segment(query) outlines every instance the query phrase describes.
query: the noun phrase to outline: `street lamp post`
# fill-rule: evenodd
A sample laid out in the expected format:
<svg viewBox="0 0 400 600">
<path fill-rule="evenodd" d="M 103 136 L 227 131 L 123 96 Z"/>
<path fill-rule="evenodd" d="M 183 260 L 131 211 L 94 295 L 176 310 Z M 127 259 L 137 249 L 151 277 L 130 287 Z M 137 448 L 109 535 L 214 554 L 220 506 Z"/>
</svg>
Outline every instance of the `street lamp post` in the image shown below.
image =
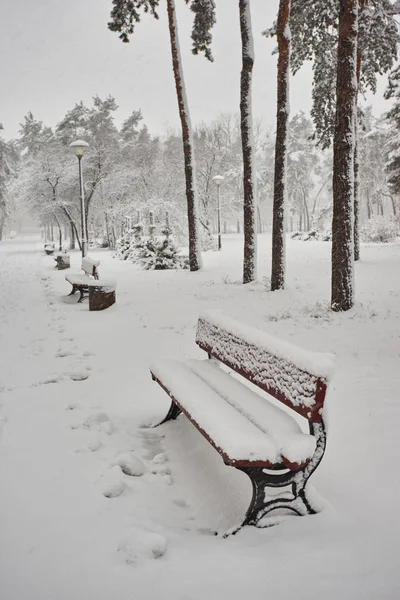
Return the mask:
<svg viewBox="0 0 400 600">
<path fill-rule="evenodd" d="M 86 224 L 85 203 L 84 193 L 83 178 L 81 160 L 87 149 L 89 145 L 88 143 L 82 140 L 78 140 L 70 144 L 70 147 L 77 157 L 79 165 L 79 178 L 80 190 L 81 212 L 81 234 L 82 256 L 83 257 L 87 256 Z"/>
<path fill-rule="evenodd" d="M 224 177 L 220 175 L 217 175 L 213 177 L 213 181 L 216 183 L 218 192 L 217 201 L 217 221 L 218 243 L 218 250 L 221 250 L 222 245 L 221 242 L 221 215 L 220 192 L 220 187 L 223 181 L 224 181 Z"/>
</svg>

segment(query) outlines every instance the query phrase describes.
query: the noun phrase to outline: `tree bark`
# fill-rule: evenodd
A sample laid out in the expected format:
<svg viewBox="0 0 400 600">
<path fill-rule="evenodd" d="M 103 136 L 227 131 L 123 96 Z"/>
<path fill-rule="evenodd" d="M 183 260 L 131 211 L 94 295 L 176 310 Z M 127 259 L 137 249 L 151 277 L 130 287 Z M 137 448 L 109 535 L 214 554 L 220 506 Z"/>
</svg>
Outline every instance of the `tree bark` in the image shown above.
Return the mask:
<svg viewBox="0 0 400 600">
<path fill-rule="evenodd" d="M 256 190 L 254 155 L 252 113 L 252 76 L 254 61 L 254 53 L 249 0 L 239 0 L 240 25 L 242 48 L 242 63 L 240 93 L 240 109 L 241 135 L 243 159 L 244 223 L 244 250 L 243 273 L 243 284 L 256 280 L 257 241 L 256 226 L 256 205 L 255 188 Z"/>
<path fill-rule="evenodd" d="M 285 280 L 285 235 L 286 185 L 287 141 L 289 110 L 289 80 L 290 58 L 290 33 L 289 24 L 291 4 L 291 0 L 280 0 L 277 25 L 277 35 L 279 55 L 278 60 L 277 87 L 277 127 L 276 132 L 275 155 L 274 190 L 273 211 L 272 254 L 271 287 L 272 291 L 284 288 Z"/>
<path fill-rule="evenodd" d="M 195 166 L 193 146 L 193 138 L 188 105 L 183 75 L 182 61 L 180 51 L 176 15 L 174 0 L 167 0 L 167 8 L 173 68 L 182 132 L 186 186 L 187 209 L 188 213 L 189 255 L 189 265 L 191 271 L 198 271 L 202 266 L 201 251 L 199 229 L 197 192 L 195 178 Z"/>
<path fill-rule="evenodd" d="M 61 253 L 62 249 L 62 230 L 61 225 L 59 220 L 55 214 L 53 214 L 53 216 L 57 224 L 57 225 L 59 232 L 59 250 Z"/>
<path fill-rule="evenodd" d="M 331 306 L 334 311 L 348 311 L 354 304 L 354 145 L 357 87 L 357 46 L 358 24 L 358 0 L 340 0 L 338 50 L 337 73 L 337 84 L 336 89 L 337 95 L 336 118 L 334 138 L 333 185 L 332 257 L 331 300 Z"/>
<path fill-rule="evenodd" d="M 3 237 L 4 227 L 6 219 L 6 215 L 4 214 L 3 213 L 0 217 L 0 241 L 2 241 Z"/>
</svg>

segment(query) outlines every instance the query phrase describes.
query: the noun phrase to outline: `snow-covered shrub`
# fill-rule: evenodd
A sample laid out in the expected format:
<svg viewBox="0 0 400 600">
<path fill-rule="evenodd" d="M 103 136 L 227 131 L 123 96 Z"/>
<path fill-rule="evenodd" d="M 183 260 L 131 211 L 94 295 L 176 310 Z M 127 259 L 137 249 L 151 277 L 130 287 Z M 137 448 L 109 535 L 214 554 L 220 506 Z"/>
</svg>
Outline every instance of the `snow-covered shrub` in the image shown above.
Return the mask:
<svg viewBox="0 0 400 600">
<path fill-rule="evenodd" d="M 301 240 L 306 241 L 319 240 L 320 238 L 320 233 L 318 230 L 314 229 L 304 233 Z"/>
<path fill-rule="evenodd" d="M 326 229 L 320 233 L 320 238 L 318 238 L 322 241 L 331 241 L 332 239 L 332 233 L 331 229 Z"/>
<path fill-rule="evenodd" d="M 143 238 L 142 242 L 142 246 L 137 255 L 137 263 L 146 270 L 154 269 L 155 270 L 180 269 L 188 268 L 188 258 L 179 255 L 179 248 L 174 241 L 168 234 L 163 237 L 153 237 Z"/>
<path fill-rule="evenodd" d="M 125 231 L 123 235 L 117 240 L 115 252 L 115 256 L 123 260 L 131 260 L 136 263 L 138 254 L 143 246 L 142 240 L 143 224 L 138 223 L 129 230 Z"/>
<path fill-rule="evenodd" d="M 126 232 L 116 241 L 115 256 L 123 260 L 127 260 L 129 255 L 130 247 L 132 239 L 130 232 Z"/>
<path fill-rule="evenodd" d="M 400 234 L 398 224 L 393 220 L 387 221 L 383 216 L 373 215 L 368 221 L 361 230 L 361 238 L 363 242 L 384 243 L 392 241 Z"/>
<path fill-rule="evenodd" d="M 331 241 L 332 237 L 331 236 L 331 230 L 327 229 L 323 231 L 317 229 L 313 229 L 307 232 L 297 231 L 291 234 L 291 239 L 297 239 L 303 241 L 316 241 L 314 240 L 323 241 Z"/>
</svg>

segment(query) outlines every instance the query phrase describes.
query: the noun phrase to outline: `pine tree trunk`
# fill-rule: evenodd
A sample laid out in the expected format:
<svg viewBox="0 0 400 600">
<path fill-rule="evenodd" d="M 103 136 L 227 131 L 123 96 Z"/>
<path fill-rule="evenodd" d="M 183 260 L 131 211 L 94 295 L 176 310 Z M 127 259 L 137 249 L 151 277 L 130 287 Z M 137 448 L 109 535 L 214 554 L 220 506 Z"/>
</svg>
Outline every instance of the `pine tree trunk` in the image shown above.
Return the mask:
<svg viewBox="0 0 400 600">
<path fill-rule="evenodd" d="M 337 75 L 337 84 L 336 89 L 337 97 L 336 118 L 334 138 L 333 185 L 332 255 L 331 306 L 334 311 L 347 311 L 354 305 L 354 231 L 353 227 L 354 211 L 354 144 L 357 88 L 356 73 L 358 22 L 358 0 L 340 0 Z"/>
<path fill-rule="evenodd" d="M 193 147 L 193 139 L 185 87 L 183 76 L 182 62 L 180 52 L 178 33 L 174 0 L 167 0 L 167 7 L 170 37 L 172 60 L 181 123 L 185 170 L 189 239 L 189 265 L 191 271 L 198 271 L 202 266 L 201 251 L 199 230 L 198 209 L 197 192 L 195 178 L 195 167 Z"/>
<path fill-rule="evenodd" d="M 57 225 L 59 232 L 59 250 L 61 253 L 62 249 L 62 230 L 60 222 L 58 218 L 54 215 L 54 218 L 57 224 Z"/>
<path fill-rule="evenodd" d="M 289 79 L 290 57 L 290 32 L 289 25 L 291 0 L 280 0 L 277 25 L 277 34 L 279 55 L 278 60 L 277 89 L 277 128 L 276 133 L 275 156 L 274 191 L 273 212 L 272 253 L 271 287 L 272 291 L 284 288 L 285 278 L 285 220 L 286 198 L 286 173 L 287 151 L 287 137 L 289 110 Z"/>
<path fill-rule="evenodd" d="M 360 259 L 360 200 L 359 177 L 359 142 L 358 105 L 358 93 L 360 82 L 362 57 L 360 48 L 358 46 L 357 51 L 357 66 L 356 64 L 357 82 L 356 109 L 354 126 L 355 130 L 354 141 L 354 260 L 357 261 Z M 360 10 L 361 12 L 361 7 L 364 8 L 364 4 L 361 0 L 360 5 Z"/>
<path fill-rule="evenodd" d="M 4 214 L 3 213 L 0 217 L 0 241 L 2 241 L 3 237 L 4 227 L 6 219 L 6 215 Z"/>
<path fill-rule="evenodd" d="M 75 249 L 76 245 L 75 244 L 75 232 L 74 225 L 71 221 L 70 223 L 70 249 Z"/>
<path fill-rule="evenodd" d="M 256 280 L 257 243 L 256 222 L 255 174 L 252 117 L 252 97 L 251 92 L 254 57 L 253 41 L 249 0 L 239 0 L 240 24 L 242 48 L 242 64 L 240 94 L 240 112 L 243 161 L 244 214 L 244 250 L 243 273 L 243 284 Z"/>
</svg>

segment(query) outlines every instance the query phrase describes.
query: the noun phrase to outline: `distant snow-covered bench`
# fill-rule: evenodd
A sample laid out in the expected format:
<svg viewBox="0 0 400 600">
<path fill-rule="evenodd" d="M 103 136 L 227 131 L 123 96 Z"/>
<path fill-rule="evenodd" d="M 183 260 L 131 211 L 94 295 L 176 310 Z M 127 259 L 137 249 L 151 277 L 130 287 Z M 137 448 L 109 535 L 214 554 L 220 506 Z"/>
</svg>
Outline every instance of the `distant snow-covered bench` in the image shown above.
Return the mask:
<svg viewBox="0 0 400 600">
<path fill-rule="evenodd" d="M 74 295 L 79 289 L 80 295 L 78 302 L 82 302 L 85 296 L 88 296 L 89 292 L 89 284 L 94 280 L 98 280 L 99 278 L 97 267 L 100 265 L 100 261 L 91 259 L 85 256 L 82 260 L 81 268 L 84 274 L 78 273 L 68 273 L 64 278 L 72 285 L 72 289 L 69 295 Z"/>
<path fill-rule="evenodd" d="M 334 367 L 334 355 L 307 351 L 225 316 L 219 311 L 207 311 L 200 315 L 197 328 L 196 343 L 214 360 L 189 360 L 185 362 L 164 359 L 150 367 L 152 376 L 171 398 L 171 406 L 167 415 L 160 424 L 176 418 L 182 411 L 222 457 L 225 463 L 242 471 L 250 477 L 253 487 L 253 497 L 242 524 L 262 526 L 262 519 L 273 510 L 284 507 L 299 515 L 312 514 L 317 511 L 311 504 L 306 492 L 307 481 L 321 461 L 326 445 L 326 434 L 323 416 L 323 408 L 328 382 Z M 309 434 L 304 432 L 295 418 L 268 399 L 268 395 L 285 405 L 308 421 Z M 268 394 L 262 396 L 220 367 L 219 361 Z M 291 493 L 283 491 L 272 499 L 267 499 L 268 488 L 282 488 L 291 486 Z"/>
</svg>

